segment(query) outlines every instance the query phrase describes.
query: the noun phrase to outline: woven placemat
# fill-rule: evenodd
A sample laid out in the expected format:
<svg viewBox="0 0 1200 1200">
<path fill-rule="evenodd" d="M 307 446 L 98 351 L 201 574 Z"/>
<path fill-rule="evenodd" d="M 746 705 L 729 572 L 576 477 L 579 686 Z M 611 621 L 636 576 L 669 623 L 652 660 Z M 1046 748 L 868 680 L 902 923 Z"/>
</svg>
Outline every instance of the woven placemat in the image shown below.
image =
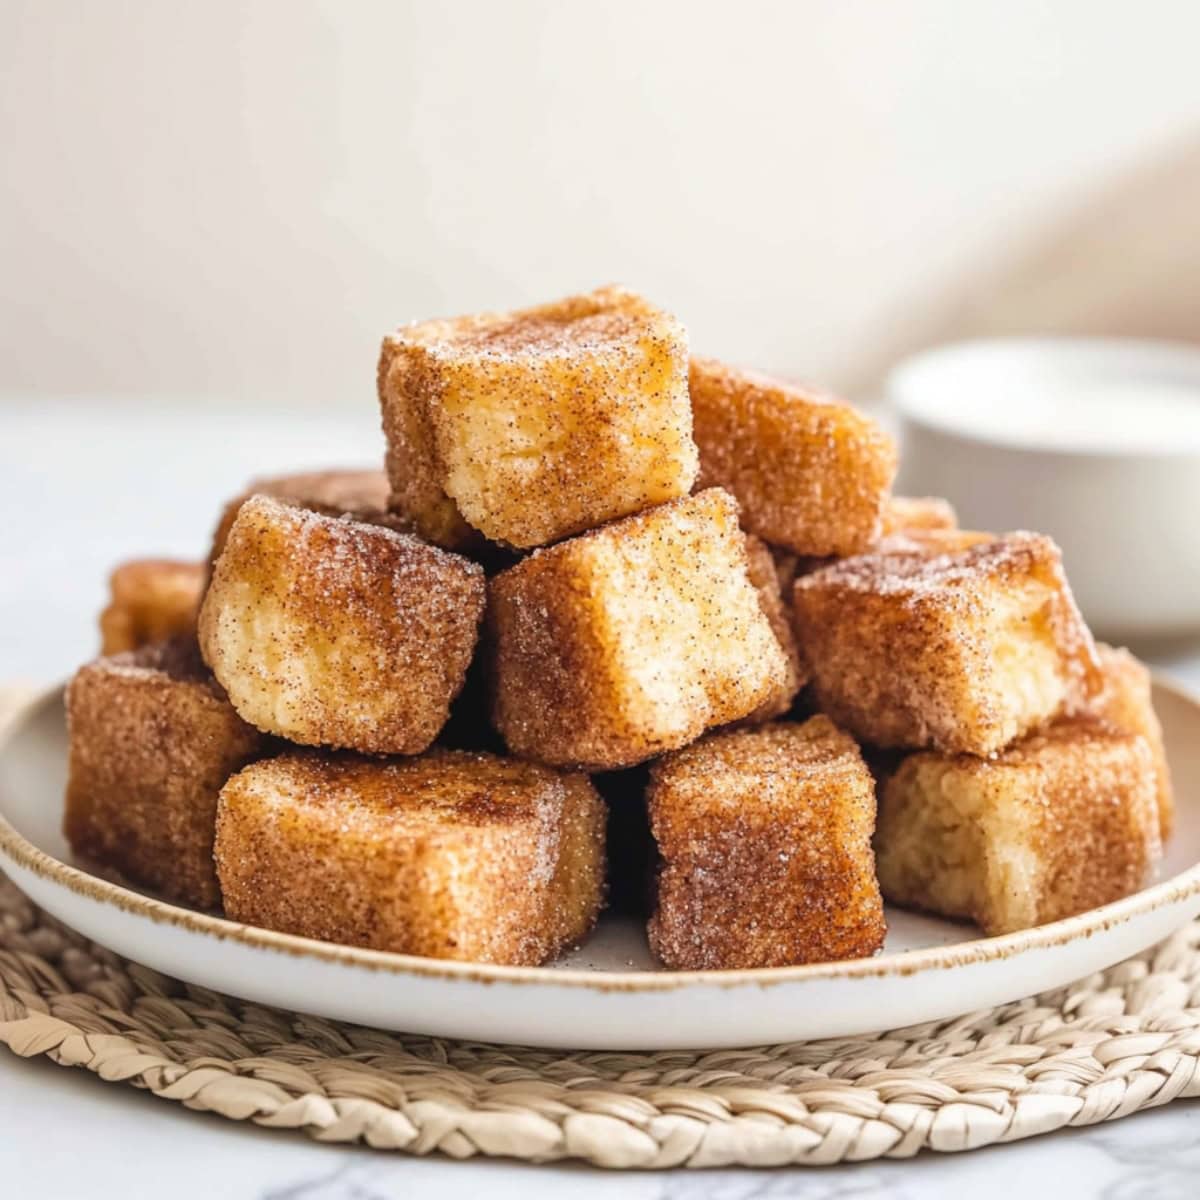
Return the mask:
<svg viewBox="0 0 1200 1200">
<path fill-rule="evenodd" d="M 1118 1118 L 1200 1092 L 1200 921 L 1190 925 L 1151 951 L 1063 989 L 999 1008 L 876 1036 L 718 1052 L 565 1053 L 396 1035 L 254 1005 L 172 980 L 96 946 L 45 915 L 0 876 L 0 1041 L 21 1056 L 41 1056 L 149 1091 L 166 1100 L 273 1128 L 300 1130 L 323 1142 L 355 1142 L 417 1154 L 508 1156 L 538 1162 L 575 1158 L 611 1168 L 813 1165 L 913 1155 L 920 1150 L 959 1151 Z"/>
</svg>

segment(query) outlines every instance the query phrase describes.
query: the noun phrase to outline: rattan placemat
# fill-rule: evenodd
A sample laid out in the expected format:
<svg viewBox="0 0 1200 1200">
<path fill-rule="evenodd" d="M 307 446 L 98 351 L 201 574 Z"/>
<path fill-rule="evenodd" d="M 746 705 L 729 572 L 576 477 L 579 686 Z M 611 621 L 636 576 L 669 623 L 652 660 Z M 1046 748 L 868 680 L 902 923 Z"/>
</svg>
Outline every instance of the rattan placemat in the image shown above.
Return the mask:
<svg viewBox="0 0 1200 1200">
<path fill-rule="evenodd" d="M 959 1151 L 1116 1118 L 1200 1093 L 1200 921 L 1147 953 L 1060 990 L 992 1010 L 875 1036 L 715 1052 L 567 1053 L 394 1035 L 258 1006 L 177 982 L 95 946 L 51 919 L 0 877 L 0 1041 L 22 1056 L 43 1055 L 186 1106 L 334 1142 L 357 1142 L 416 1154 L 495 1155 L 541 1162 L 573 1158 L 612 1168 L 642 1168 L 822 1164 L 912 1155 L 922 1149 Z"/>
</svg>

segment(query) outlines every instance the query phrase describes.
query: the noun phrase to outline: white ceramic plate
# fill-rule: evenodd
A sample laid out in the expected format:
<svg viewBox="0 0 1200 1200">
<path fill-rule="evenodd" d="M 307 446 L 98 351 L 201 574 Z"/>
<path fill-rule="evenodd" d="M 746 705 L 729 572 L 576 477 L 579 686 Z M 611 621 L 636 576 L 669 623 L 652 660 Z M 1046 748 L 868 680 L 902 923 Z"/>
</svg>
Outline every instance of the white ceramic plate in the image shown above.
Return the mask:
<svg viewBox="0 0 1200 1200">
<path fill-rule="evenodd" d="M 0 750 L 0 865 L 38 905 L 100 944 L 168 974 L 248 1000 L 394 1030 L 469 1039 L 585 1049 L 663 1049 L 744 1046 L 866 1033 L 939 1019 L 1010 1001 L 1072 981 L 1148 947 L 1200 912 L 1200 703 L 1160 682 L 1154 697 L 1165 730 L 1178 796 L 1178 824 L 1158 883 L 1120 902 L 1020 934 L 979 940 L 971 928 L 889 909 L 887 948 L 875 959 L 789 968 L 683 973 L 654 970 L 640 925 L 606 918 L 588 943 L 559 965 L 530 969 L 453 963 L 353 949 L 264 931 L 171 905 L 114 884 L 73 865 L 60 829 L 67 753 L 60 690 L 30 704 L 11 727 Z"/>
</svg>

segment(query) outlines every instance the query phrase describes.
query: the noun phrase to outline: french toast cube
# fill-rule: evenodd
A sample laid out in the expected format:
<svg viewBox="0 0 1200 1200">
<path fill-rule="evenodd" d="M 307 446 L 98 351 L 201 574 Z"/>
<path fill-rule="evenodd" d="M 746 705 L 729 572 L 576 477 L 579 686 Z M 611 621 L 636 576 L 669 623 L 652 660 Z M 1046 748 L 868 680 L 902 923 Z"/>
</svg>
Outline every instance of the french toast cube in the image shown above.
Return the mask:
<svg viewBox="0 0 1200 1200">
<path fill-rule="evenodd" d="M 179 639 L 96 660 L 77 670 L 66 692 L 69 739 L 69 768 L 64 821 L 66 839 L 79 856 L 118 872 L 130 882 L 153 890 L 171 900 L 207 910 L 216 906 L 219 898 L 212 856 L 218 792 L 228 777 L 264 750 L 262 736 L 240 719 L 205 669 L 191 639 Z"/>
<path fill-rule="evenodd" d="M 308 751 L 291 752 L 241 771 L 221 789 L 215 855 L 225 910 L 232 919 L 287 933 L 380 950 L 457 960 L 524 965 L 541 964 L 582 939 L 593 926 L 602 901 L 604 881 L 604 808 L 587 777 L 479 753 L 437 750 L 421 757 L 386 761 Z"/>
<path fill-rule="evenodd" d="M 173 560 L 145 559 L 121 563 L 110 575 L 110 601 L 100 616 L 101 654 L 108 656 L 137 649 L 143 646 L 179 636 L 193 635 L 205 579 L 204 564 Z"/>
<path fill-rule="evenodd" d="M 256 728 L 304 745 L 322 745 L 383 754 L 416 754 L 427 748 L 441 730 L 473 656 L 485 600 L 484 572 L 476 564 L 393 530 L 346 518 L 334 518 L 260 495 L 243 503 L 228 535 L 200 612 L 199 635 L 203 655 L 240 715 Z"/>
<path fill-rule="evenodd" d="M 793 593 L 797 640 L 811 673 L 819 709 L 861 740 L 883 748 L 928 748 L 982 755 L 995 753 L 1032 729 L 1081 704 L 1101 686 L 1094 643 L 1075 606 L 1056 545 L 1049 538 L 1029 533 L 1014 533 L 951 553 L 931 556 L 923 552 L 875 553 L 845 559 L 796 580 Z"/>
<path fill-rule="evenodd" d="M 744 720 L 749 725 L 772 720 L 788 712 L 807 677 L 801 660 L 792 625 L 790 605 L 785 602 L 780 582 L 780 570 L 770 548 L 760 539 L 751 534 L 746 534 L 746 545 L 749 580 L 757 590 L 760 605 L 785 655 L 787 668 L 783 682 L 768 699 Z"/>
<path fill-rule="evenodd" d="M 717 488 L 652 509 L 535 553 L 489 582 L 488 631 L 493 722 L 513 754 L 553 765 L 605 770 L 627 767 L 693 740 L 709 727 L 744 718 L 785 688 L 789 664 L 748 576 L 746 545 L 733 498 Z"/>
<path fill-rule="evenodd" d="M 700 970 L 780 966 L 870 956 L 882 946 L 885 926 L 871 843 L 875 822 L 874 782 L 854 741 L 821 715 L 800 724 L 779 722 L 756 729 L 714 733 L 652 764 L 647 795 L 651 826 L 660 857 L 655 908 L 648 929 L 652 951 L 668 968 Z"/>
<path fill-rule="evenodd" d="M 220 555 L 241 505 L 253 495 L 266 495 L 302 508 L 332 516 L 348 515 L 367 520 L 382 519 L 387 511 L 390 487 L 386 473 L 377 469 L 334 468 L 330 469 L 259 478 L 250 481 L 245 490 L 225 505 L 214 533 L 208 561 L 210 573 Z M 398 522 L 395 527 L 403 529 Z"/>
<path fill-rule="evenodd" d="M 1166 756 L 1161 725 L 1153 706 L 1151 676 L 1149 670 L 1129 650 L 1098 643 L 1097 648 L 1103 679 L 1103 687 L 1088 707 L 1090 712 L 1122 732 L 1144 736 L 1150 749 L 1155 769 L 1157 802 L 1161 837 L 1164 841 L 1172 834 L 1174 823 L 1174 796 L 1170 770 Z"/>
<path fill-rule="evenodd" d="M 1161 855 L 1154 766 L 1149 746 L 1141 736 L 1118 733 L 1088 718 L 1067 718 L 1023 739 L 992 759 L 925 751 L 907 756 L 882 787 L 876 849 L 879 877 L 884 895 L 895 904 L 976 922 L 988 935 L 1012 932 L 1070 916 L 1138 891 L 1153 874 Z"/>
<path fill-rule="evenodd" d="M 889 495 L 884 500 L 881 516 L 881 537 L 916 530 L 953 530 L 958 528 L 957 514 L 949 501 L 940 497 L 913 497 Z"/>
<path fill-rule="evenodd" d="M 764 540 L 808 557 L 852 555 L 867 550 L 880 531 L 882 510 L 898 464 L 895 445 L 874 421 L 835 399 L 706 358 L 692 358 L 689 375 L 695 439 L 700 451 L 699 487 L 723 486 L 739 499 L 744 527 Z"/>
<path fill-rule="evenodd" d="M 697 458 L 688 393 L 686 331 L 676 319 L 625 288 L 608 287 L 531 309 L 409 324 L 384 340 L 377 374 L 394 508 L 413 519 L 421 536 L 451 548 L 461 547 L 475 531 L 490 540 L 523 549 L 542 545 L 687 494 L 696 478 Z"/>
</svg>

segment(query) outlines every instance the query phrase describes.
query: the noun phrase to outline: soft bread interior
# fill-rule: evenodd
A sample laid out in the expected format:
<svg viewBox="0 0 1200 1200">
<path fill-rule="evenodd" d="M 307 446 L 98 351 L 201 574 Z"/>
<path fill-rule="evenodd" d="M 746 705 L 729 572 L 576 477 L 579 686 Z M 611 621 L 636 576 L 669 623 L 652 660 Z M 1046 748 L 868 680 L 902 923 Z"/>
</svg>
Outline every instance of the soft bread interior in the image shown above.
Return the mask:
<svg viewBox="0 0 1200 1200">
<path fill-rule="evenodd" d="M 953 760 L 929 759 L 895 777 L 889 784 L 880 814 L 877 853 L 881 887 L 889 900 L 976 922 L 991 934 L 1036 925 L 1040 862 L 1026 835 L 1028 810 L 1016 797 L 1002 797 L 1009 784 L 1002 769 L 990 773 L 986 785 L 982 779 L 960 770 Z"/>
<path fill-rule="evenodd" d="M 989 642 L 993 648 L 990 660 L 997 692 L 1013 698 L 1003 733 L 1003 741 L 1009 742 L 1045 717 L 1060 710 L 1067 696 L 1068 681 L 1053 623 L 1056 594 L 1043 583 L 1031 579 L 1014 588 L 998 592 L 992 602 L 991 620 L 995 631 Z"/>
</svg>

